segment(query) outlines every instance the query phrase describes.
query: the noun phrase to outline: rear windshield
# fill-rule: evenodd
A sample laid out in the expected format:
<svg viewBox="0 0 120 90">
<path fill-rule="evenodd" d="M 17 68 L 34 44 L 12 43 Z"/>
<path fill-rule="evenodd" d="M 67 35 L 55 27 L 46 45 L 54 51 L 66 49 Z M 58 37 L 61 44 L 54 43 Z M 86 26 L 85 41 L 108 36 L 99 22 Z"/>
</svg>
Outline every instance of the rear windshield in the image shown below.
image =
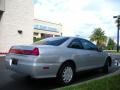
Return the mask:
<svg viewBox="0 0 120 90">
<path fill-rule="evenodd" d="M 68 37 L 53 37 L 49 38 L 43 39 L 39 41 L 34 43 L 34 45 L 49 45 L 58 46 L 65 42 L 65 41 L 69 39 Z"/>
</svg>

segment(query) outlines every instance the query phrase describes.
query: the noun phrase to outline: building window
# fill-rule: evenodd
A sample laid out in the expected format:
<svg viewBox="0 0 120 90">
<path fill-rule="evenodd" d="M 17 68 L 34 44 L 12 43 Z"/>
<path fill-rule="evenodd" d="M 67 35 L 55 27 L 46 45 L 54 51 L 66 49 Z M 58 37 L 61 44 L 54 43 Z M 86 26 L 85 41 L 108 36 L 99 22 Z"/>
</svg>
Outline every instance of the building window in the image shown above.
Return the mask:
<svg viewBox="0 0 120 90">
<path fill-rule="evenodd" d="M 34 35 L 37 36 L 38 36 L 39 33 L 35 32 L 34 31 Z"/>
<path fill-rule="evenodd" d="M 60 35 L 55 35 L 55 37 L 60 37 Z"/>
<path fill-rule="evenodd" d="M 41 33 L 41 37 L 42 39 L 50 37 L 54 37 L 52 36 L 54 35 L 50 34 Z"/>
<path fill-rule="evenodd" d="M 43 33 L 41 33 L 41 37 L 42 39 L 45 38 L 45 34 Z"/>
</svg>

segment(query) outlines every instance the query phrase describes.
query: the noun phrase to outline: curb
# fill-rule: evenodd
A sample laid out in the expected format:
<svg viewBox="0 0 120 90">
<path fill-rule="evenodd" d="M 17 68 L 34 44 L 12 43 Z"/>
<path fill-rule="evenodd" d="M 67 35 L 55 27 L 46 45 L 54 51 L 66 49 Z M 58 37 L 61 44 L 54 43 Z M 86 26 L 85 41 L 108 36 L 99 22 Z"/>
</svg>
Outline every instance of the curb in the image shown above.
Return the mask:
<svg viewBox="0 0 120 90">
<path fill-rule="evenodd" d="M 93 79 L 81 82 L 76 84 L 72 84 L 68 86 L 65 87 L 67 87 L 71 86 L 76 87 L 74 86 L 81 85 L 86 83 L 90 83 L 90 82 L 102 79 L 113 76 L 119 74 L 120 74 L 120 69 L 118 69 L 118 70 L 112 73 L 99 77 L 97 77 Z M 53 89 L 54 90 L 59 90 L 60 88 L 64 88 L 64 86 L 59 88 Z"/>
<path fill-rule="evenodd" d="M 0 58 L 5 57 L 5 55 L 0 55 Z"/>
<path fill-rule="evenodd" d="M 0 57 L 2 57 L 6 56 L 6 54 L 0 54 Z"/>
<path fill-rule="evenodd" d="M 3 57 L 5 57 L 7 53 L 8 52 L 0 52 L 0 58 Z"/>
</svg>

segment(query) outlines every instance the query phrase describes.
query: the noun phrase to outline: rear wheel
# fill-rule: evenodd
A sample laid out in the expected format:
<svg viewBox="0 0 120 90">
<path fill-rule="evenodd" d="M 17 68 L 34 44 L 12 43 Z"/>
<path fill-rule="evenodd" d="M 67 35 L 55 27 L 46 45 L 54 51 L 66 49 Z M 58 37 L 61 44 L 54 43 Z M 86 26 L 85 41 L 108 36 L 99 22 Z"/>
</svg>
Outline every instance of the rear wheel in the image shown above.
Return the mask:
<svg viewBox="0 0 120 90">
<path fill-rule="evenodd" d="M 58 78 L 59 83 L 64 85 L 69 84 L 72 82 L 75 72 L 73 65 L 70 63 L 67 63 L 63 64 L 58 73 L 57 80 Z"/>
</svg>

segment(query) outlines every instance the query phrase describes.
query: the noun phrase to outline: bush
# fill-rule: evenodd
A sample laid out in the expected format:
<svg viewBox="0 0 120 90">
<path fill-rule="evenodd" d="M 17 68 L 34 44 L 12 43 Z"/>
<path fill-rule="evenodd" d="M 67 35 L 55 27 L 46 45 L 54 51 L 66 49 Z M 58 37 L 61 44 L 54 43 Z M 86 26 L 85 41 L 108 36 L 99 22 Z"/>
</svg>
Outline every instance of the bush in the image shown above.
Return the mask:
<svg viewBox="0 0 120 90">
<path fill-rule="evenodd" d="M 33 40 L 33 42 L 36 42 L 41 40 L 41 38 L 38 38 L 34 37 Z"/>
</svg>

